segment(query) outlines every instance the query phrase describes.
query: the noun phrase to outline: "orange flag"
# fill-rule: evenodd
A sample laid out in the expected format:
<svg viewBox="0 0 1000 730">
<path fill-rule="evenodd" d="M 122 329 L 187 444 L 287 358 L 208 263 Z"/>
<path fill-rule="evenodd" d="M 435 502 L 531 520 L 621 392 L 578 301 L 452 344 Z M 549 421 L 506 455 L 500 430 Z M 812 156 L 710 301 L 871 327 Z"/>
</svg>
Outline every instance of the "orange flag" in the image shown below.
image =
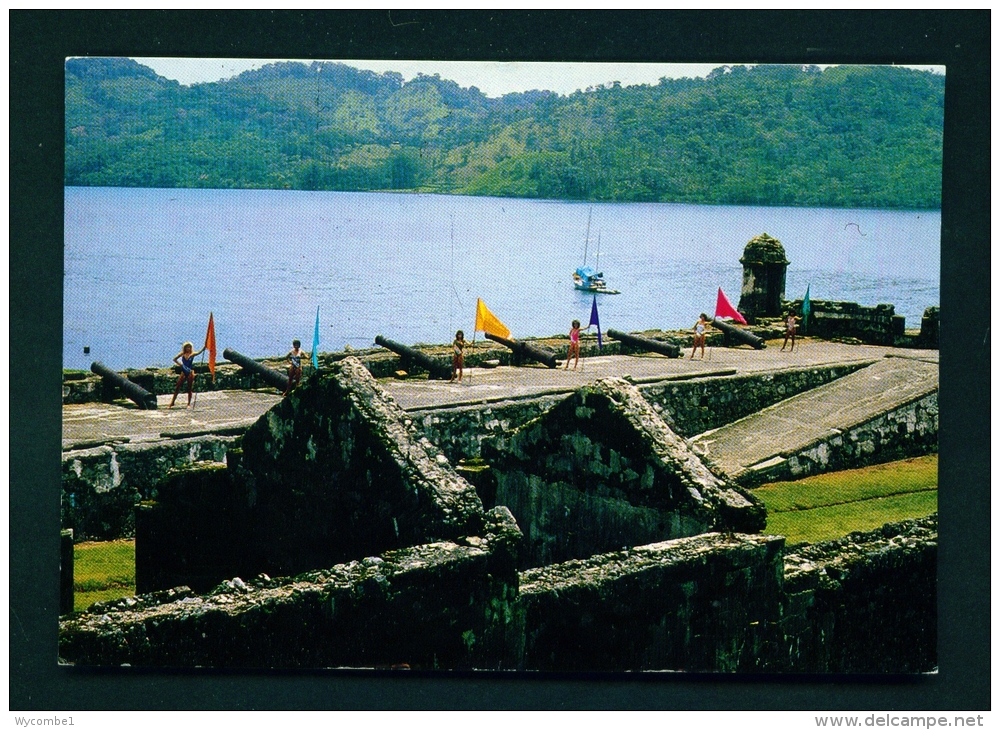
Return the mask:
<svg viewBox="0 0 1000 730">
<path fill-rule="evenodd" d="M 215 364 L 217 352 L 216 340 L 213 315 L 211 312 L 206 335 L 205 343 L 204 347 L 209 351 L 209 370 L 212 376 L 213 383 L 215 380 Z"/>
<path fill-rule="evenodd" d="M 481 299 L 477 299 L 477 304 L 475 326 L 475 331 L 483 331 L 492 335 L 504 338 L 510 338 L 510 331 L 485 305 Z"/>
</svg>

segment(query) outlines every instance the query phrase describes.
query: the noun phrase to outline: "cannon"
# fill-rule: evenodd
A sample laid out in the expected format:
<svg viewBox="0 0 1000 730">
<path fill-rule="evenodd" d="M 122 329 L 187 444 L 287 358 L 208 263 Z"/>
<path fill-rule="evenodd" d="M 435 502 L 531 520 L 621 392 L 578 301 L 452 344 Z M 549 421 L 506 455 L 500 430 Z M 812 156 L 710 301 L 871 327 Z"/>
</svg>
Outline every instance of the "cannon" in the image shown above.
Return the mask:
<svg viewBox="0 0 1000 730">
<path fill-rule="evenodd" d="M 288 377 L 277 371 L 239 353 L 231 349 L 226 348 L 223 352 L 223 357 L 232 362 L 239 365 L 244 369 L 252 373 L 261 377 L 264 382 L 284 392 L 288 386 Z"/>
<path fill-rule="evenodd" d="M 608 336 L 630 347 L 646 351 L 661 354 L 673 358 L 681 357 L 681 349 L 679 345 L 650 339 L 634 335 L 623 333 L 610 328 L 607 332 Z"/>
<path fill-rule="evenodd" d="M 452 377 L 450 365 L 444 364 L 430 356 L 413 348 L 388 339 L 378 334 L 375 338 L 375 343 L 397 354 L 404 360 L 416 364 L 427 371 L 430 379 L 448 380 Z"/>
<path fill-rule="evenodd" d="M 142 410 L 157 410 L 157 401 L 155 395 L 147 391 L 140 386 L 107 367 L 99 361 L 94 361 L 91 366 L 91 372 L 101 376 L 106 384 L 112 385 L 120 389 L 124 395 L 137 404 Z"/>
<path fill-rule="evenodd" d="M 734 340 L 742 344 L 747 344 L 758 350 L 764 349 L 766 345 L 763 339 L 747 331 L 726 322 L 721 321 L 718 319 L 713 319 L 711 325 L 722 331 L 727 342 Z"/>
<path fill-rule="evenodd" d="M 543 364 L 550 368 L 557 368 L 557 363 L 556 356 L 550 352 L 533 346 L 527 343 L 508 339 L 494 335 L 489 333 L 485 333 L 485 338 L 503 345 L 512 350 L 515 356 L 515 364 L 520 364 L 525 359 L 533 360 Z"/>
</svg>

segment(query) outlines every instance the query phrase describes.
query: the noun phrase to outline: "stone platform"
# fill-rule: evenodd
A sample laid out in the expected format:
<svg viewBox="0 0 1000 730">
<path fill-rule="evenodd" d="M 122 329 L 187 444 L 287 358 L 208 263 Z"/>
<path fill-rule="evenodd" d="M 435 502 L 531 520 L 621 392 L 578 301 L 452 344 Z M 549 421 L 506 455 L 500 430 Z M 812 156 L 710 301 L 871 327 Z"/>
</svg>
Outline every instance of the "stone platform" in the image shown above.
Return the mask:
<svg viewBox="0 0 1000 730">
<path fill-rule="evenodd" d="M 937 350 L 908 350 L 882 346 L 850 345 L 804 339 L 799 341 L 794 352 L 782 352 L 773 344 L 762 352 L 745 348 L 708 348 L 704 359 L 694 358 L 672 359 L 657 355 L 610 355 L 582 359 L 577 370 L 549 369 L 543 366 L 483 368 L 466 368 L 462 384 L 414 378 L 405 380 L 380 380 L 380 384 L 404 410 L 422 410 L 505 401 L 568 393 L 604 377 L 624 377 L 637 384 L 715 376 L 759 374 L 801 367 L 874 362 L 889 356 L 937 364 Z M 186 399 L 182 393 L 173 409 L 166 410 L 171 396 L 158 395 L 158 411 L 142 411 L 128 403 L 63 405 L 63 450 L 73 450 L 115 441 L 152 441 L 210 434 L 241 433 L 281 399 L 275 392 L 243 391 L 199 392 L 193 409 L 184 408 Z"/>
<path fill-rule="evenodd" d="M 937 409 L 938 367 L 936 362 L 891 356 L 837 380 L 791 397 L 756 413 L 691 439 L 695 452 L 708 458 L 728 476 L 749 485 L 780 478 L 797 478 L 816 472 L 862 465 L 880 450 L 904 448 L 907 441 L 918 441 L 932 447 L 937 437 Z M 886 455 L 881 455 L 871 461 L 887 461 Z"/>
</svg>

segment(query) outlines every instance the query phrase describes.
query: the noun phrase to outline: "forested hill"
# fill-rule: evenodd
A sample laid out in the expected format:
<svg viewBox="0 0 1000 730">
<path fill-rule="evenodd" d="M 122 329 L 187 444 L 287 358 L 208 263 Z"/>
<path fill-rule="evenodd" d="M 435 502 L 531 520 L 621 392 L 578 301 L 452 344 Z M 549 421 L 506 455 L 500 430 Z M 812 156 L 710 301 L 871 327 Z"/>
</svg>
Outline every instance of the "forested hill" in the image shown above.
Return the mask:
<svg viewBox="0 0 1000 730">
<path fill-rule="evenodd" d="M 795 66 L 722 67 L 703 79 L 663 79 L 657 86 L 607 86 L 566 96 L 536 91 L 493 98 L 434 75 L 405 82 L 399 73 L 378 74 L 331 63 L 276 63 L 223 82 L 181 86 L 128 59 L 72 59 L 66 62 L 66 185 L 351 190 L 413 190 L 460 194 L 571 199 L 851 207 L 939 208 L 945 77 L 901 68 L 846 66 L 824 69 Z"/>
</svg>

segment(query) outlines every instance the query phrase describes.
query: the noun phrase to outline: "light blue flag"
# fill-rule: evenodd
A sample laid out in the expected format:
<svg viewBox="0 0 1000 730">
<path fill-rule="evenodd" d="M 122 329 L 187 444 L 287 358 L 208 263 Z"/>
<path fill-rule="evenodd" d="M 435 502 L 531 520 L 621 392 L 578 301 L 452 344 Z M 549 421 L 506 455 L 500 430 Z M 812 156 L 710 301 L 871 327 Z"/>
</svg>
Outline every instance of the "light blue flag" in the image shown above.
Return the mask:
<svg viewBox="0 0 1000 730">
<path fill-rule="evenodd" d="M 319 334 L 320 330 L 319 319 L 319 306 L 317 306 L 317 310 L 316 317 L 312 349 L 311 360 L 314 368 L 318 370 L 318 361 L 317 354 L 319 346 Z"/>
<path fill-rule="evenodd" d="M 810 298 L 810 285 L 807 284 L 807 290 L 804 297 L 802 306 L 803 322 L 803 331 L 805 331 L 811 309 Z"/>
</svg>

